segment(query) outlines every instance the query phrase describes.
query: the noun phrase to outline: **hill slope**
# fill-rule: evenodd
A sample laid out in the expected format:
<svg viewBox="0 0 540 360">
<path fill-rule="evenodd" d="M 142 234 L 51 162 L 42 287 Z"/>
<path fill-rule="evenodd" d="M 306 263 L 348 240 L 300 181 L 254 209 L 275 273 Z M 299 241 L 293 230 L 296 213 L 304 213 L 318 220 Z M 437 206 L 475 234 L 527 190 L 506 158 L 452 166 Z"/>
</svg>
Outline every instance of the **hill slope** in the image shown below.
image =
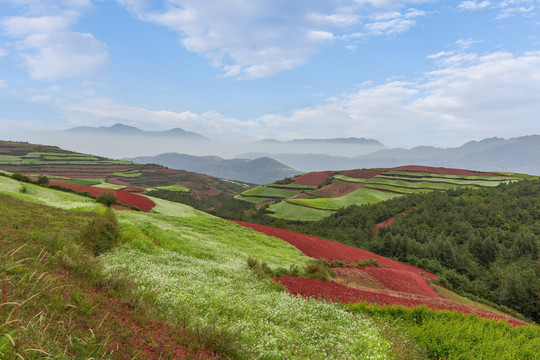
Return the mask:
<svg viewBox="0 0 540 360">
<path fill-rule="evenodd" d="M 183 170 L 210 175 L 226 179 L 239 181 L 256 184 L 264 184 L 271 183 L 280 179 L 297 175 L 301 173 L 268 157 L 264 157 L 251 160 L 247 159 L 236 159 L 226 160 L 216 156 L 196 156 L 174 153 L 168 153 L 155 156 L 150 156 L 130 158 L 126 158 L 125 160 L 146 164 L 151 163 L 162 165 L 170 168 Z"/>
<path fill-rule="evenodd" d="M 518 178 L 505 174 L 478 172 L 456 169 L 415 166 L 406 166 L 386 169 L 370 169 L 339 171 L 329 171 L 309 173 L 247 190 L 234 198 L 255 205 L 251 207 L 259 207 L 269 205 L 268 211 L 272 217 L 291 221 L 315 221 L 323 218 L 342 208 L 353 205 L 371 204 L 409 194 L 448 190 L 460 187 L 493 187 L 499 184 L 519 180 Z"/>
<path fill-rule="evenodd" d="M 161 192 L 170 193 L 174 190 L 184 189 L 183 201 L 191 203 L 203 209 L 210 209 L 220 205 L 248 187 L 248 185 L 190 172 L 170 169 L 159 165 L 145 165 L 119 160 L 115 160 L 63 150 L 57 147 L 16 142 L 0 141 L 0 169 L 8 172 L 28 174 L 43 174 L 63 182 L 69 182 L 81 185 L 95 185 L 112 188 L 127 188 L 132 191 L 142 192 L 146 189 L 152 189 L 162 187 Z"/>
</svg>

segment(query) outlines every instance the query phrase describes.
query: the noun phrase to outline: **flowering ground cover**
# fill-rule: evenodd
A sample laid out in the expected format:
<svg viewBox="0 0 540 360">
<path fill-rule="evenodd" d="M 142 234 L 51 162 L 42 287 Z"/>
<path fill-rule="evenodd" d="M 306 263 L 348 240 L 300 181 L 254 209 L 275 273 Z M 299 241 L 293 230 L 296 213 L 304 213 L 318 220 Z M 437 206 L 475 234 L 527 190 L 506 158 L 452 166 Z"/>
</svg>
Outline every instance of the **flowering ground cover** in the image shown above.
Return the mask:
<svg viewBox="0 0 540 360">
<path fill-rule="evenodd" d="M 160 309 L 173 318 L 183 317 L 186 311 L 200 327 L 215 326 L 222 332 L 233 334 L 238 340 L 239 352 L 235 355 L 240 358 L 313 359 L 368 359 L 386 358 L 387 345 L 366 319 L 356 316 L 352 317 L 339 306 L 292 297 L 279 289 L 272 283 L 260 280 L 247 266 L 246 259 L 250 256 L 265 262 L 272 267 L 287 267 L 301 263 L 309 259 L 289 244 L 228 222 L 199 213 L 195 216 L 173 217 L 132 212 L 125 212 L 118 215 L 124 227 L 124 237 L 131 240 L 101 258 L 110 269 L 128 267 L 133 279 L 142 287 L 159 291 Z"/>
</svg>

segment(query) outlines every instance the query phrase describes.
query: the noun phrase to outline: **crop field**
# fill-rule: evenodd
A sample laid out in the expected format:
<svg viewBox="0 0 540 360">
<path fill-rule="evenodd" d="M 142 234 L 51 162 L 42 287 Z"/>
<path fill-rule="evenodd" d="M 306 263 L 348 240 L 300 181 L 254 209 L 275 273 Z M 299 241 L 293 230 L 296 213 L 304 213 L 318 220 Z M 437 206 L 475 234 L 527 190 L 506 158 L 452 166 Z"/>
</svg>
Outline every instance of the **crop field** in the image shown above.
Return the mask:
<svg viewBox="0 0 540 360">
<path fill-rule="evenodd" d="M 248 202 L 254 204 L 258 204 L 269 201 L 275 200 L 275 199 L 260 197 L 254 197 L 246 196 L 239 194 L 234 196 L 235 199 Z"/>
<path fill-rule="evenodd" d="M 268 187 L 277 188 L 289 189 L 298 190 L 312 190 L 317 188 L 317 186 L 311 185 L 305 185 L 293 183 L 289 183 L 291 184 L 275 184 L 267 185 Z"/>
<path fill-rule="evenodd" d="M 425 189 L 421 188 L 417 189 L 413 188 L 409 188 L 380 184 L 372 183 L 374 184 L 366 184 L 365 183 L 364 188 L 366 188 L 385 191 L 390 192 L 401 194 L 426 193 L 425 192 L 431 191 L 434 189 Z"/>
<path fill-rule="evenodd" d="M 394 193 L 379 191 L 372 189 L 362 188 L 341 197 L 335 198 L 302 199 L 288 199 L 287 201 L 292 204 L 302 205 L 318 209 L 329 210 L 338 210 L 349 205 L 362 204 L 370 204 L 390 199 L 399 195 Z"/>
<path fill-rule="evenodd" d="M 303 206 L 296 205 L 292 204 L 287 201 L 282 201 L 272 205 L 267 209 L 271 212 L 270 216 L 287 220 L 296 221 L 315 221 L 320 220 L 332 214 L 334 212 L 328 210 L 312 208 Z"/>
<path fill-rule="evenodd" d="M 174 184 L 175 185 L 163 186 L 159 186 L 155 188 L 159 189 L 172 191 L 183 192 L 189 192 L 190 190 L 189 188 L 180 185 Z"/>
<path fill-rule="evenodd" d="M 252 189 L 243 192 L 241 195 L 246 196 L 254 197 L 275 198 L 287 198 L 301 193 L 301 190 L 293 190 L 264 186 L 259 186 Z"/>
</svg>

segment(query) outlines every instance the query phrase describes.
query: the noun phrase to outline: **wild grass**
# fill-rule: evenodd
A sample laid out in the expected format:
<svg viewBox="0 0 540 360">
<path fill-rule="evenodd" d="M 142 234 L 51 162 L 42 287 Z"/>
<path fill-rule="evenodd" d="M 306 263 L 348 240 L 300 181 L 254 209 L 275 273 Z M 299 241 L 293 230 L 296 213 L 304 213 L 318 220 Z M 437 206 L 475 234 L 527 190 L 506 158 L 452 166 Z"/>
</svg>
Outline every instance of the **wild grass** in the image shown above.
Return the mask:
<svg viewBox="0 0 540 360">
<path fill-rule="evenodd" d="M 437 311 L 424 308 L 406 308 L 397 306 L 389 307 L 359 303 L 348 305 L 349 310 L 353 313 L 367 314 L 386 327 L 394 328 L 394 333 L 407 334 L 408 339 L 416 349 L 415 358 L 426 359 L 461 359 L 465 360 L 490 359 L 512 360 L 516 359 L 525 360 L 537 359 L 540 352 L 540 326 L 533 325 L 513 327 L 505 322 L 486 319 L 471 314 L 467 315 L 449 311 Z"/>
<path fill-rule="evenodd" d="M 251 256 L 273 268 L 288 268 L 292 265 L 300 265 L 310 260 L 295 248 L 280 240 L 263 235 L 229 222 L 207 216 L 181 218 L 139 213 L 124 212 L 118 215 L 124 228 L 121 240 L 126 244 L 101 257 L 110 269 L 128 267 L 132 276 L 142 288 L 159 290 L 159 308 L 174 320 L 180 318 L 188 310 L 198 327 L 216 326 L 216 331 L 232 334 L 238 341 L 229 354 L 232 358 L 319 359 L 365 359 L 386 357 L 386 343 L 362 316 L 351 316 L 336 305 L 293 297 L 285 293 L 273 282 L 263 281 L 246 266 L 246 259 Z"/>
<path fill-rule="evenodd" d="M 239 194 L 234 196 L 235 199 L 247 202 L 254 204 L 257 204 L 269 201 L 275 200 L 275 199 L 260 197 L 254 197 L 246 196 Z"/>
</svg>

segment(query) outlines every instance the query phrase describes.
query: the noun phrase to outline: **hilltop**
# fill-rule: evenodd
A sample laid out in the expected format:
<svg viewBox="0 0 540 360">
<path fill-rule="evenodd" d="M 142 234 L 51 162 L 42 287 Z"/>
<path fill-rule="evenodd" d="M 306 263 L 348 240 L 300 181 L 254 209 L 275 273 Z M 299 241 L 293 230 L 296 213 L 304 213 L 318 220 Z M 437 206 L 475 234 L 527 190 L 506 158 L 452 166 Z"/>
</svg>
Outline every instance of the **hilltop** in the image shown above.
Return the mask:
<svg viewBox="0 0 540 360">
<path fill-rule="evenodd" d="M 111 159 L 68 151 L 52 146 L 27 144 L 29 143 L 0 141 L 0 169 L 14 173 L 46 175 L 55 182 L 86 186 L 93 186 L 119 190 L 123 189 L 135 193 L 142 193 L 153 191 L 156 197 L 175 197 L 203 209 L 210 209 L 220 205 L 238 193 L 246 189 L 249 185 L 239 182 L 225 180 L 218 178 L 186 171 L 171 169 L 155 164 L 139 164 L 128 161 Z"/>
</svg>

